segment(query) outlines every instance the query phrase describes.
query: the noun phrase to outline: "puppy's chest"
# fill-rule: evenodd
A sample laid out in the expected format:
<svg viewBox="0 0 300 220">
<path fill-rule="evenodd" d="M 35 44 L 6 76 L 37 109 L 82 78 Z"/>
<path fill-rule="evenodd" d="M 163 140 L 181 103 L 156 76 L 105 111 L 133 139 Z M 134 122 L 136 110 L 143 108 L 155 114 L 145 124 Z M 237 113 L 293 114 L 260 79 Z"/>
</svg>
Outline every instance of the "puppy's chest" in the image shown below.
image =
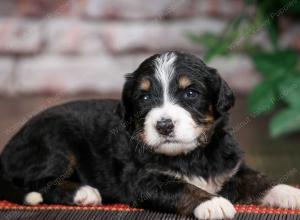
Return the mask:
<svg viewBox="0 0 300 220">
<path fill-rule="evenodd" d="M 175 178 L 185 182 L 189 184 L 193 185 L 203 190 L 212 194 L 214 194 L 220 191 L 225 182 L 232 176 L 228 175 L 223 175 L 212 177 L 210 177 L 206 179 L 201 176 L 194 176 L 196 175 L 190 176 L 182 175 L 180 174 L 168 171 L 169 172 L 163 172 L 169 176 L 175 177 Z"/>
<path fill-rule="evenodd" d="M 163 173 L 169 176 L 175 177 L 175 178 L 197 187 L 203 190 L 212 194 L 215 194 L 219 192 L 222 188 L 225 183 L 235 175 L 238 170 L 239 166 L 239 163 L 237 166 L 230 170 L 220 174 L 212 176 L 207 177 L 209 178 L 204 178 L 201 176 L 193 175 L 189 176 L 170 171 L 164 171 Z"/>
<path fill-rule="evenodd" d="M 192 176 L 190 177 L 182 175 L 180 179 L 203 190 L 212 194 L 214 194 L 220 191 L 221 190 L 223 185 L 227 178 L 219 177 L 213 177 L 215 178 L 209 177 L 207 180 L 200 176 Z"/>
</svg>

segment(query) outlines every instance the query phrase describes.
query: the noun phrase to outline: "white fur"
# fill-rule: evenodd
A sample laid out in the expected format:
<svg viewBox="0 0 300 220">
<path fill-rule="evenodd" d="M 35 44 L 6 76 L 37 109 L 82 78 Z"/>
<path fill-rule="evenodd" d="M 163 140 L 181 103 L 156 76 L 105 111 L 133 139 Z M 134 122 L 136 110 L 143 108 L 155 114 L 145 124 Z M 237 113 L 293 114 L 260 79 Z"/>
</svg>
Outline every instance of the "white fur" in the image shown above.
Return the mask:
<svg viewBox="0 0 300 220">
<path fill-rule="evenodd" d="M 195 186 L 202 189 L 203 190 L 212 194 L 218 193 L 222 188 L 225 182 L 229 180 L 231 177 L 235 175 L 238 170 L 240 163 L 238 163 L 235 168 L 229 171 L 219 175 L 213 177 L 209 177 L 207 181 L 204 178 L 200 177 L 193 176 L 191 177 L 184 176 L 183 178 L 186 182 Z"/>
<path fill-rule="evenodd" d="M 25 203 L 28 205 L 37 205 L 43 202 L 43 198 L 41 193 L 35 192 L 32 192 L 28 193 L 25 197 Z"/>
<path fill-rule="evenodd" d="M 154 61 L 155 63 L 155 77 L 161 82 L 163 90 L 164 99 L 164 103 L 170 101 L 169 92 L 169 86 L 170 82 L 172 79 L 175 69 L 174 64 L 176 60 L 176 56 L 174 53 L 170 52 L 171 53 L 166 53 L 160 56 Z"/>
<path fill-rule="evenodd" d="M 97 189 L 87 185 L 79 188 L 76 193 L 74 199 L 74 203 L 78 205 L 100 205 L 102 201 L 101 195 Z"/>
<path fill-rule="evenodd" d="M 197 138 L 200 134 L 202 130 L 199 128 L 197 126 L 189 112 L 183 108 L 175 104 L 168 103 L 160 107 L 154 108 L 147 114 L 144 127 L 145 129 L 145 141 L 148 145 L 153 147 L 155 151 L 161 153 L 169 155 L 175 155 L 188 152 L 194 149 L 197 145 Z M 172 138 L 168 139 L 175 142 L 165 143 L 164 142 L 167 138 L 160 136 L 155 127 L 157 122 L 163 118 L 169 118 L 173 121 L 174 125 L 174 130 Z"/>
<path fill-rule="evenodd" d="M 174 63 L 176 60 L 176 55 L 173 53 L 167 53 L 162 55 L 155 60 L 155 76 L 161 84 L 163 91 L 163 104 L 160 106 L 152 109 L 147 115 L 145 121 L 145 142 L 155 150 L 156 152 L 168 155 L 177 155 L 182 153 L 186 153 L 194 149 L 197 145 L 197 139 L 202 132 L 202 128 L 198 127 L 191 115 L 191 114 L 182 107 L 174 103 L 172 99 L 169 94 L 169 85 L 172 79 L 175 70 L 174 67 Z M 157 122 L 163 118 L 167 118 L 172 120 L 175 126 L 171 137 L 166 138 L 161 136 L 157 131 L 155 127 Z"/>
<path fill-rule="evenodd" d="M 240 161 L 233 169 L 216 176 L 210 176 L 206 181 L 203 177 L 199 176 L 189 176 L 181 175 L 175 172 L 171 171 L 162 172 L 163 174 L 171 176 L 184 181 L 201 189 L 212 194 L 215 194 L 219 192 L 222 188 L 225 182 L 229 180 L 231 177 L 235 175 L 238 170 L 240 166 Z"/>
<path fill-rule="evenodd" d="M 287 208 L 295 209 L 296 208 L 300 208 L 300 190 L 294 187 L 283 184 L 281 184 L 273 187 L 265 196 L 262 200 L 262 204 L 265 205 L 274 207 Z"/>
<path fill-rule="evenodd" d="M 236 211 L 233 205 L 226 199 L 222 197 L 214 197 L 212 199 L 202 203 L 195 208 L 194 213 L 195 217 L 199 219 L 231 219 L 235 217 Z"/>
</svg>

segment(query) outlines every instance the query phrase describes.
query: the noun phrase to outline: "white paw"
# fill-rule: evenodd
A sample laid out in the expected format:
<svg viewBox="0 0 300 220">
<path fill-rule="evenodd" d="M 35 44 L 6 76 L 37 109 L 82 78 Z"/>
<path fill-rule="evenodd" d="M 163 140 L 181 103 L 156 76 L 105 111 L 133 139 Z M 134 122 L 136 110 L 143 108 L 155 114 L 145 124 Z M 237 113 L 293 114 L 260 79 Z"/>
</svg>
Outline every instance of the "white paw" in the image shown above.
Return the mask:
<svg viewBox="0 0 300 220">
<path fill-rule="evenodd" d="M 28 193 L 25 197 L 25 204 L 30 205 L 37 205 L 43 202 L 43 198 L 41 193 L 35 192 L 32 192 Z"/>
<path fill-rule="evenodd" d="M 293 209 L 300 208 L 300 190 L 294 187 L 289 186 L 284 184 L 280 184 L 273 187 L 265 196 L 262 200 L 262 204 L 265 205 L 275 207 L 285 208 L 289 208 Z"/>
<path fill-rule="evenodd" d="M 99 205 L 102 203 L 102 199 L 100 194 L 98 190 L 95 188 L 94 188 L 87 185 L 79 188 L 75 194 L 74 201 L 75 204 L 80 205 Z"/>
<path fill-rule="evenodd" d="M 236 211 L 234 207 L 231 203 L 231 202 L 226 199 L 222 197 L 214 197 L 212 199 L 202 203 L 195 208 L 194 213 L 195 217 L 199 219 L 231 219 L 235 217 Z"/>
</svg>

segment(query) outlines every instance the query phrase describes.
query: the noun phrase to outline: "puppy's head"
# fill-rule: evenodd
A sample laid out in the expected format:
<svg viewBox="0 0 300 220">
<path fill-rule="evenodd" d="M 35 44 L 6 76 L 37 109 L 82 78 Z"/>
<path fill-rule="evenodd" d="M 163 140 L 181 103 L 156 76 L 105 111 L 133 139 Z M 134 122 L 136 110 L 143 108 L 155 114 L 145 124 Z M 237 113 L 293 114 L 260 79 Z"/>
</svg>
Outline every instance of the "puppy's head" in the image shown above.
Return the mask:
<svg viewBox="0 0 300 220">
<path fill-rule="evenodd" d="M 234 105 L 234 97 L 232 92 L 224 80 L 222 80 L 216 70 L 208 67 L 198 58 L 192 55 L 175 52 L 169 52 L 155 55 L 145 60 L 134 73 L 128 75 L 124 86 L 122 100 L 124 112 L 124 117 L 133 132 L 133 138 L 136 138 L 157 153 L 169 155 L 177 155 L 189 152 L 199 146 L 205 146 L 209 140 L 209 135 L 216 120 L 224 115 Z"/>
</svg>

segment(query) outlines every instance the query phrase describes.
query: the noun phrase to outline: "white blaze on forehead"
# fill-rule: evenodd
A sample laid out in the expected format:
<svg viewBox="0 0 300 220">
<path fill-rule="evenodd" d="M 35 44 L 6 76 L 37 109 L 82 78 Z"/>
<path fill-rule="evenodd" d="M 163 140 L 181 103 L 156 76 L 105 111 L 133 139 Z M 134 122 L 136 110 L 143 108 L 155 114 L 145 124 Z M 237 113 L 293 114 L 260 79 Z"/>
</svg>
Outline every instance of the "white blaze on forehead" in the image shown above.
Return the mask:
<svg viewBox="0 0 300 220">
<path fill-rule="evenodd" d="M 169 84 L 175 71 L 175 69 L 174 64 L 176 60 L 176 56 L 175 53 L 169 52 L 159 56 L 159 57 L 155 59 L 155 76 L 161 83 L 163 90 L 164 103 L 170 101 L 168 94 L 169 86 Z"/>
</svg>

